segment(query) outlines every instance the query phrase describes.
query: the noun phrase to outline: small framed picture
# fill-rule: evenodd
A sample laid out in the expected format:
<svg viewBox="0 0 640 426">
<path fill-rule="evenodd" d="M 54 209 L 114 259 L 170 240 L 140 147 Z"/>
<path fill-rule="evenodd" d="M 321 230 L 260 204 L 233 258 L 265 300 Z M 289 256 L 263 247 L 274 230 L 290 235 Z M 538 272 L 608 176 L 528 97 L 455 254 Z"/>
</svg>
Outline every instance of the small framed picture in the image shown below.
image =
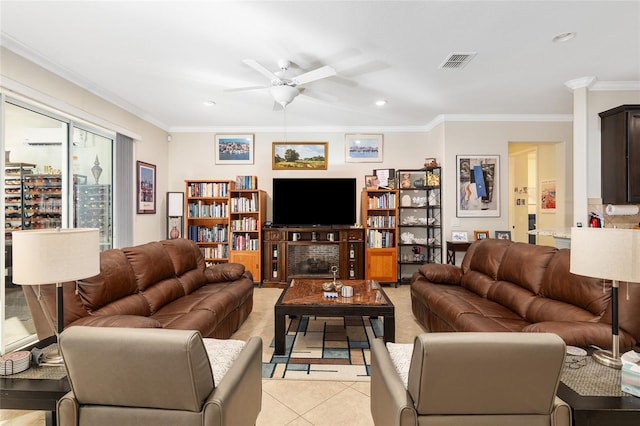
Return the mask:
<svg viewBox="0 0 640 426">
<path fill-rule="evenodd" d="M 156 166 L 152 164 L 146 163 L 141 161 L 137 161 L 137 214 L 156 214 Z"/>
<path fill-rule="evenodd" d="M 395 169 L 374 169 L 374 174 L 378 177 L 379 181 L 379 185 L 385 187 L 389 187 L 389 179 L 393 179 L 395 176 Z"/>
<path fill-rule="evenodd" d="M 215 164 L 254 164 L 253 156 L 254 150 L 254 134 L 217 134 L 215 137 Z"/>
<path fill-rule="evenodd" d="M 487 230 L 474 230 L 474 238 L 476 241 L 479 240 L 488 239 L 489 237 L 489 231 Z"/>
<path fill-rule="evenodd" d="M 345 134 L 345 152 L 346 162 L 383 162 L 383 134 Z"/>
<path fill-rule="evenodd" d="M 452 241 L 457 242 L 467 242 L 468 240 L 468 235 L 466 231 L 453 231 L 452 234 Z"/>
<path fill-rule="evenodd" d="M 495 237 L 496 239 L 511 240 L 511 231 L 495 231 Z"/>
<path fill-rule="evenodd" d="M 365 175 L 365 185 L 367 189 L 377 189 L 380 184 L 380 182 L 377 176 L 375 175 Z"/>
</svg>

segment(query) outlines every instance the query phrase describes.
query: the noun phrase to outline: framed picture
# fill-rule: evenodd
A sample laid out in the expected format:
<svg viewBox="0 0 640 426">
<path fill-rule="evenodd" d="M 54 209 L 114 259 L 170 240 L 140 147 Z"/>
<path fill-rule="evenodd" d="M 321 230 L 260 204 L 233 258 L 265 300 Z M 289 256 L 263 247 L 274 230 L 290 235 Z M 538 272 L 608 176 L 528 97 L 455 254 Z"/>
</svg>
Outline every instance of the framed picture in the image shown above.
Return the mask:
<svg viewBox="0 0 640 426">
<path fill-rule="evenodd" d="M 215 164 L 254 164 L 254 134 L 215 134 Z"/>
<path fill-rule="evenodd" d="M 83 185 L 87 184 L 87 176 L 85 175 L 74 174 L 73 177 L 73 181 L 74 185 Z"/>
<path fill-rule="evenodd" d="M 137 214 L 156 214 L 156 166 L 151 164 L 140 161 L 137 161 Z"/>
<path fill-rule="evenodd" d="M 385 187 L 389 187 L 389 181 L 390 179 L 394 179 L 395 175 L 395 169 L 374 169 L 374 173 L 376 177 L 377 176 L 379 181 L 379 185 Z"/>
<path fill-rule="evenodd" d="M 496 239 L 511 240 L 511 231 L 495 231 L 495 237 Z"/>
<path fill-rule="evenodd" d="M 272 147 L 272 170 L 327 170 L 328 146 L 328 142 L 273 142 Z"/>
<path fill-rule="evenodd" d="M 380 183 L 378 177 L 375 175 L 365 175 L 365 187 L 368 189 L 378 189 L 378 187 Z"/>
<path fill-rule="evenodd" d="M 383 134 L 345 134 L 345 162 L 383 162 Z"/>
<path fill-rule="evenodd" d="M 452 241 L 457 242 L 467 242 L 468 240 L 468 235 L 466 231 L 453 231 L 452 234 Z"/>
<path fill-rule="evenodd" d="M 474 230 L 474 240 L 479 240 L 488 239 L 489 237 L 489 231 L 487 230 Z"/>
<path fill-rule="evenodd" d="M 457 217 L 500 217 L 499 156 L 485 155 L 481 156 L 465 155 L 458 155 L 456 159 L 457 189 L 456 203 L 457 211 Z"/>
<path fill-rule="evenodd" d="M 556 208 L 556 180 L 542 180 L 540 186 L 540 203 L 541 213 L 550 213 L 555 212 Z"/>
</svg>

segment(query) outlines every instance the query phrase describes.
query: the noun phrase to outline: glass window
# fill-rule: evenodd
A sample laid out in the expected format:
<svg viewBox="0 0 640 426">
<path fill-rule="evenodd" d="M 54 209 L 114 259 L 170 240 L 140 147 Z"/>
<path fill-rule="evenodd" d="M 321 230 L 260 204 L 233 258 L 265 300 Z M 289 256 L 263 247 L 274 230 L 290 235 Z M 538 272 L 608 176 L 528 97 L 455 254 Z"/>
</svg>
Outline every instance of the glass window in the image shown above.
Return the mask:
<svg viewBox="0 0 640 426">
<path fill-rule="evenodd" d="M 34 322 L 21 286 L 13 284 L 12 269 L 11 231 L 23 229 L 38 229 L 58 227 L 95 227 L 101 230 L 101 248 L 105 250 L 112 247 L 113 234 L 112 219 L 113 137 L 108 137 L 108 132 L 95 129 L 58 114 L 12 100 L 3 103 L 4 139 L 4 213 L 5 237 L 2 243 L 4 250 L 4 285 L 0 291 L 3 307 L 2 330 L 0 346 L 3 352 L 15 349 L 36 339 Z"/>
</svg>

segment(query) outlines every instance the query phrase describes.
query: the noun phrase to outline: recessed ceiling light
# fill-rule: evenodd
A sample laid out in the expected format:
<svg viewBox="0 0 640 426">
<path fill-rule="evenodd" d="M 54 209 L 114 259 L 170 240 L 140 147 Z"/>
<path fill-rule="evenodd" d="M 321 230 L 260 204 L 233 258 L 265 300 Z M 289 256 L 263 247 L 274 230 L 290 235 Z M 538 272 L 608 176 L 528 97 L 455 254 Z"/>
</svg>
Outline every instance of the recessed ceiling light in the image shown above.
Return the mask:
<svg viewBox="0 0 640 426">
<path fill-rule="evenodd" d="M 387 104 L 387 101 L 385 100 L 378 100 L 374 103 L 378 106 L 383 106 Z"/>
<path fill-rule="evenodd" d="M 556 43 L 565 42 L 572 39 L 576 36 L 577 32 L 567 32 L 556 35 L 552 39 L 552 41 Z"/>
<path fill-rule="evenodd" d="M 216 102 L 211 100 L 207 100 L 209 101 L 205 101 L 204 100 L 203 105 L 208 107 L 216 105 Z"/>
</svg>

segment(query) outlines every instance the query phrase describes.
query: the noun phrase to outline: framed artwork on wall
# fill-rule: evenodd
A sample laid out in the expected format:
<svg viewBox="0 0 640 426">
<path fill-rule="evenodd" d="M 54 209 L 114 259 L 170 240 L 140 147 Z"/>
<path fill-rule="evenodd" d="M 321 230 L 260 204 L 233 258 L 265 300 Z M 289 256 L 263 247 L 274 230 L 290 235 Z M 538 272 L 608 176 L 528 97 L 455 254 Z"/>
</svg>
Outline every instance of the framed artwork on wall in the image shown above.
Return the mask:
<svg viewBox="0 0 640 426">
<path fill-rule="evenodd" d="M 254 134 L 215 134 L 215 164 L 254 164 Z"/>
<path fill-rule="evenodd" d="M 141 161 L 137 161 L 137 214 L 156 214 L 156 166 L 152 164 L 146 163 Z"/>
<path fill-rule="evenodd" d="M 383 134 L 345 134 L 345 162 L 383 162 Z"/>
<path fill-rule="evenodd" d="M 544 180 L 540 182 L 540 205 L 541 213 L 552 213 L 556 211 L 556 180 Z"/>
<path fill-rule="evenodd" d="M 457 217 L 500 217 L 499 159 L 498 155 L 457 155 L 456 160 L 456 176 L 457 194 L 456 199 Z"/>
<path fill-rule="evenodd" d="M 273 142 L 272 147 L 272 170 L 327 170 L 328 146 L 328 142 Z"/>
</svg>

